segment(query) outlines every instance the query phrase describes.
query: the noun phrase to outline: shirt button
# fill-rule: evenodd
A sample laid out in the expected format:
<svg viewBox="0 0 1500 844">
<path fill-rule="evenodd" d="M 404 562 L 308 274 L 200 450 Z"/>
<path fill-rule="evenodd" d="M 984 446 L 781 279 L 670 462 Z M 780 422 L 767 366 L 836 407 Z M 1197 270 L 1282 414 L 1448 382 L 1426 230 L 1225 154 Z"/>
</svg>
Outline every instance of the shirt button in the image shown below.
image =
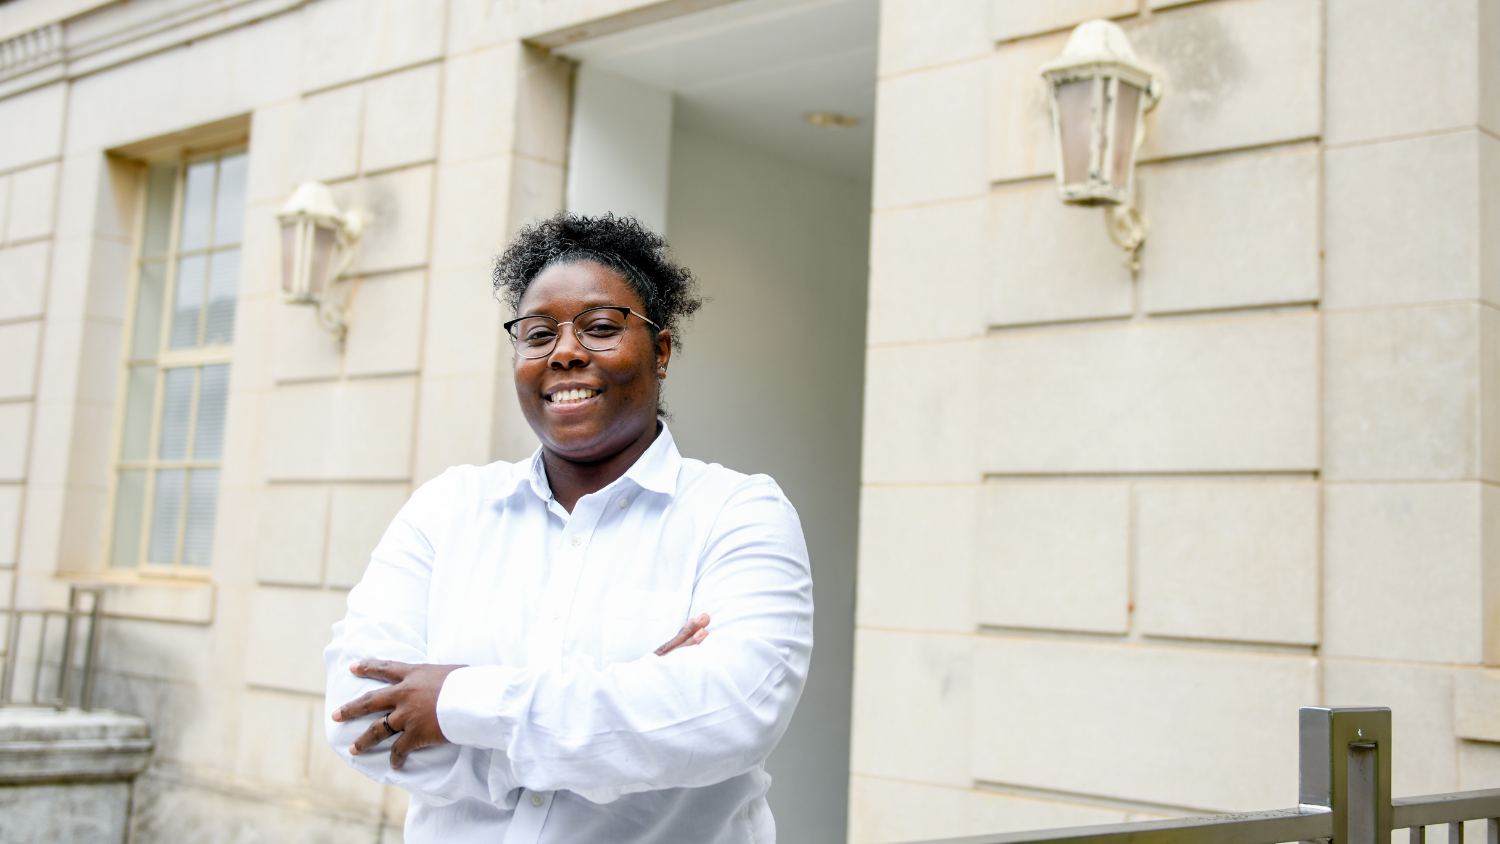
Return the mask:
<svg viewBox="0 0 1500 844">
<path fill-rule="evenodd" d="M 623 509 L 627 507 L 629 503 L 629 499 L 623 497 L 619 499 L 618 506 Z"/>
<path fill-rule="evenodd" d="M 583 541 L 582 535 L 573 535 L 570 540 L 570 544 L 576 547 L 581 545 Z"/>
<path fill-rule="evenodd" d="M 545 801 L 545 799 L 543 795 L 537 793 L 533 793 L 530 799 L 531 804 L 535 807 L 541 807 Z"/>
</svg>

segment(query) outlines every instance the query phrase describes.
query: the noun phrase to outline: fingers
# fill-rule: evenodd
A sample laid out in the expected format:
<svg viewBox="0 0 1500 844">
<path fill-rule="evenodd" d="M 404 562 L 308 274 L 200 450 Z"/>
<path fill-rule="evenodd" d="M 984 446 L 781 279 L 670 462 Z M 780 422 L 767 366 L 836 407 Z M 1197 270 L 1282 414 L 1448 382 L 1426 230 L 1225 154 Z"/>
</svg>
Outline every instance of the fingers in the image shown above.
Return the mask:
<svg viewBox="0 0 1500 844">
<path fill-rule="evenodd" d="M 688 621 L 676 636 L 658 648 L 654 653 L 659 656 L 663 656 L 679 647 L 688 646 L 701 643 L 706 636 L 710 618 L 708 614 L 704 613 Z"/>
<path fill-rule="evenodd" d="M 393 709 L 398 705 L 392 689 L 387 688 L 372 691 L 341 706 L 332 715 L 333 720 L 339 722 L 356 719 L 375 712 L 388 711 Z"/>
<path fill-rule="evenodd" d="M 407 675 L 414 666 L 406 663 L 386 660 L 360 660 L 350 665 L 350 672 L 364 678 L 379 680 L 390 683 L 398 683 L 404 680 Z"/>
<path fill-rule="evenodd" d="M 375 720 L 350 746 L 349 750 L 351 754 L 357 756 L 367 752 L 382 742 L 391 737 L 391 733 L 386 729 L 384 720 Z M 392 724 L 392 729 L 396 729 L 399 735 L 399 728 Z"/>
</svg>

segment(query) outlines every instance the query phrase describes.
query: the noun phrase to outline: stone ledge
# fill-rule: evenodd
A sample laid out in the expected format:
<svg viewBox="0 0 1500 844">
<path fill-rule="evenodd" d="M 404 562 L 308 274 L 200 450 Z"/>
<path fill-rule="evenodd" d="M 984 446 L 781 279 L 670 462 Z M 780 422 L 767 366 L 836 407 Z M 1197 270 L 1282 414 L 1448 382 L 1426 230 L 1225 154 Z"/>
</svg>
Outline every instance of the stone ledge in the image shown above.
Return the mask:
<svg viewBox="0 0 1500 844">
<path fill-rule="evenodd" d="M 141 718 L 103 710 L 90 712 L 36 708 L 2 708 L 0 712 L 0 785 L 64 781 L 129 780 L 142 772 L 149 763 L 153 747 L 149 724 Z"/>
</svg>

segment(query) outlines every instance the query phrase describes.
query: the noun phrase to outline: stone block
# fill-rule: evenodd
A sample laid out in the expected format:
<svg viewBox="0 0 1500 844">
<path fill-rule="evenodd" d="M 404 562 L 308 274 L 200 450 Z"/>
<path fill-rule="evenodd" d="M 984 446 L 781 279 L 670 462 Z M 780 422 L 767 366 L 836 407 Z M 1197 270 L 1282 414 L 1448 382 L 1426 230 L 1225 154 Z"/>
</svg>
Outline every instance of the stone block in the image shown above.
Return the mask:
<svg viewBox="0 0 1500 844">
<path fill-rule="evenodd" d="M 565 207 L 565 193 L 566 171 L 562 165 L 539 161 L 528 157 L 516 156 L 511 162 L 509 215 L 506 220 L 505 239 L 509 239 L 525 224 L 548 217 Z"/>
<path fill-rule="evenodd" d="M 7 229 L 7 241 L 12 243 L 47 236 L 53 233 L 58 181 L 58 165 L 46 164 L 11 173 L 10 217 Z"/>
<path fill-rule="evenodd" d="M 993 50 L 992 40 L 986 31 L 990 0 L 957 0 L 935 4 L 921 0 L 883 0 L 880 10 L 879 59 L 879 75 L 886 76 L 979 57 Z"/>
<path fill-rule="evenodd" d="M 1481 305 L 1454 305 L 1328 313 L 1325 318 L 1325 470 L 1328 478 L 1339 480 L 1397 480 L 1478 478 L 1482 470 L 1481 367 Z"/>
<path fill-rule="evenodd" d="M 1316 645 L 1319 635 L 1320 500 L 1317 482 L 1144 483 L 1137 485 L 1136 594 L 1138 629 L 1147 635 Z"/>
<path fill-rule="evenodd" d="M 396 514 L 408 499 L 411 489 L 405 484 L 362 484 L 337 486 L 333 488 L 328 524 L 328 539 L 326 557 L 326 581 L 329 586 L 348 588 L 358 583 L 369 561 L 371 554 Z"/>
<path fill-rule="evenodd" d="M 1322 131 L 1323 49 L 1323 8 L 1320 0 L 1261 0 L 1250 3 L 1209 3 L 1183 9 L 1180 13 L 1152 17 L 1127 32 L 1140 59 L 1161 69 L 1164 79 L 1162 104 L 1147 114 L 1142 160 L 1319 137 Z"/>
<path fill-rule="evenodd" d="M 7 171 L 33 163 L 57 157 L 61 153 L 68 84 L 61 82 L 8 97 L 0 103 L 0 171 Z"/>
<path fill-rule="evenodd" d="M 522 71 L 518 93 L 515 133 L 515 151 L 519 156 L 562 167 L 566 162 L 568 141 L 571 124 L 571 93 L 576 65 L 567 59 L 536 47 L 527 45 L 520 56 Z"/>
<path fill-rule="evenodd" d="M 0 812 L 6 819 L 6 833 L 13 841 L 78 842 L 82 844 L 104 844 L 127 840 L 131 802 L 131 784 L 127 782 L 80 782 L 0 786 Z"/>
<path fill-rule="evenodd" d="M 302 51 L 301 82 L 305 90 L 316 90 L 438 58 L 443 52 L 443 30 L 446 22 L 445 3 L 441 0 L 336 0 L 307 7 L 302 15 L 306 44 L 318 47 Z"/>
<path fill-rule="evenodd" d="M 0 249 L 0 320 L 11 320 L 42 315 L 46 288 L 46 273 L 51 243 L 46 240 Z"/>
<path fill-rule="evenodd" d="M 493 158 L 440 168 L 437 175 L 436 222 L 433 238 L 433 266 L 439 269 L 470 268 L 469 278 L 479 287 L 485 286 L 488 279 L 487 269 L 496 255 L 504 249 L 507 240 L 506 217 L 510 200 L 511 158 Z"/>
<path fill-rule="evenodd" d="M 13 400 L 34 397 L 37 365 L 42 322 L 37 320 L 0 325 L 0 359 L 6 362 L 0 369 L 0 400 Z"/>
<path fill-rule="evenodd" d="M 978 486 L 867 486 L 861 491 L 857 623 L 862 627 L 965 633 L 975 630 L 972 606 Z"/>
<path fill-rule="evenodd" d="M 297 151 L 292 158 L 293 185 L 309 180 L 328 182 L 353 177 L 360 172 L 360 134 L 365 106 L 365 86 L 349 85 L 307 96 L 301 101 L 298 111 Z"/>
<path fill-rule="evenodd" d="M 272 372 L 276 381 L 283 382 L 333 378 L 339 375 L 343 362 L 343 356 L 336 337 L 320 325 L 316 307 L 277 301 L 269 302 L 274 343 Z"/>
<path fill-rule="evenodd" d="M 1315 470 L 1319 464 L 1319 319 L 1310 312 L 1007 332 L 988 337 L 981 346 L 980 363 L 986 385 L 977 398 L 985 437 L 980 447 L 983 471 L 1008 474 L 1118 472 Z M 872 351 L 870 371 L 879 371 Z"/>
<path fill-rule="evenodd" d="M 977 337 L 985 332 L 984 313 L 967 305 L 982 301 L 986 268 L 986 201 L 978 199 L 881 211 L 872 217 L 867 340 L 870 345 Z"/>
<path fill-rule="evenodd" d="M 13 567 L 17 561 L 19 530 L 22 508 L 24 487 L 18 484 L 0 484 L 0 568 Z"/>
<path fill-rule="evenodd" d="M 8 225 L 9 213 L 10 179 L 9 174 L 0 176 L 0 246 L 7 242 L 6 230 Z"/>
<path fill-rule="evenodd" d="M 308 749 L 314 710 L 321 710 L 320 702 L 304 697 L 250 689 L 245 692 L 241 702 L 238 721 L 239 737 L 235 765 L 236 773 L 245 777 L 290 786 L 302 786 L 309 783 Z M 267 734 L 277 735 L 277 741 L 267 741 Z"/>
<path fill-rule="evenodd" d="M 1119 248 L 1106 235 L 1100 210 L 1067 206 L 1059 201 L 1053 181 L 1036 181 L 996 189 L 990 195 L 988 225 L 989 229 L 986 283 L 988 322 L 992 325 L 1012 325 L 1129 316 L 1134 308 L 1134 288 L 1129 269 L 1124 266 Z"/>
<path fill-rule="evenodd" d="M 509 315 L 496 298 L 488 276 L 474 269 L 460 271 L 434 272 L 427 290 L 426 317 L 428 323 L 424 338 L 422 365 L 424 376 L 437 377 L 478 374 L 493 376 L 499 367 L 508 367 L 510 356 L 502 324 Z"/>
<path fill-rule="evenodd" d="M 276 389 L 267 397 L 263 453 L 265 475 L 271 480 L 407 480 L 410 470 L 416 378 L 394 377 L 343 382 L 288 385 Z"/>
<path fill-rule="evenodd" d="M 974 778 L 984 781 L 1212 811 L 1242 811 L 1284 805 L 1298 769 L 1298 708 L 1319 698 L 1317 659 L 1233 651 L 982 636 L 975 644 L 974 711 L 986 714 L 974 724 Z M 1222 765 L 1225 724 L 1234 724 L 1235 765 Z"/>
<path fill-rule="evenodd" d="M 431 64 L 377 78 L 366 84 L 361 168 L 367 173 L 435 159 L 437 152 L 438 110 L 442 66 L 438 64 Z"/>
<path fill-rule="evenodd" d="M 195 782 L 148 775 L 139 780 L 134 797 L 132 819 L 133 841 L 160 841 L 227 842 L 245 835 L 254 835 L 253 840 L 275 841 L 279 844 L 352 844 L 382 840 L 378 817 L 366 807 L 328 807 L 308 798 L 306 788 L 291 798 L 273 799 L 256 792 L 214 788 Z"/>
<path fill-rule="evenodd" d="M 295 187 L 293 171 L 303 165 L 295 163 L 301 156 L 303 148 L 299 142 L 299 124 L 305 104 L 299 101 L 282 103 L 256 108 L 251 117 L 250 135 L 255 141 L 248 149 L 249 165 L 246 180 L 246 196 L 249 205 L 284 202 Z"/>
<path fill-rule="evenodd" d="M 323 485 L 275 484 L 263 488 L 258 496 L 258 529 L 256 533 L 255 575 L 258 583 L 316 586 L 323 582 L 325 556 L 328 545 L 329 489 Z"/>
<path fill-rule="evenodd" d="M 1325 487 L 1323 652 L 1331 656 L 1443 663 L 1481 663 L 1484 653 L 1484 569 L 1500 561 L 1485 560 L 1482 545 L 1483 519 L 1500 517 L 1479 483 L 1329 483 Z"/>
<path fill-rule="evenodd" d="M 499 157 L 511 152 L 516 125 L 516 110 L 520 45 L 513 43 L 448 58 L 444 66 L 440 157 L 445 164 Z"/>
<path fill-rule="evenodd" d="M 985 128 L 987 65 L 982 59 L 882 80 L 878 85 L 873 200 L 876 209 L 977 196 L 985 191 Z"/>
<path fill-rule="evenodd" d="M 851 777 L 849 844 L 884 844 L 964 836 L 992 835 L 1006 832 L 1124 822 L 1128 819 L 1127 812 L 971 789 L 917 783 L 856 774 Z"/>
<path fill-rule="evenodd" d="M 1456 747 L 1454 739 L 1453 672 L 1449 669 L 1387 663 L 1334 659 L 1325 660 L 1323 701 L 1329 706 L 1384 706 L 1392 709 L 1392 744 L 1399 754 L 1392 770 L 1392 794 L 1402 796 L 1450 792 L 1458 789 Z"/>
<path fill-rule="evenodd" d="M 1460 790 L 1476 790 L 1494 787 L 1495 783 L 1500 782 L 1500 744 L 1490 742 L 1468 741 L 1460 741 L 1458 752 Z M 1468 840 L 1478 841 L 1480 833 L 1466 827 L 1466 832 L 1474 837 Z"/>
<path fill-rule="evenodd" d="M 1480 5 L 1476 0 L 1399 0 L 1381 5 L 1378 15 L 1360 0 L 1327 0 L 1326 141 L 1337 144 L 1424 133 L 1475 125 L 1479 116 L 1481 75 L 1480 60 Z"/>
<path fill-rule="evenodd" d="M 267 689 L 279 689 L 323 696 L 326 678 L 321 652 L 332 639 L 332 625 L 344 617 L 346 609 L 346 592 L 264 586 L 254 589 L 250 601 L 250 621 L 244 668 L 246 682 Z"/>
<path fill-rule="evenodd" d="M 373 808 L 382 805 L 383 787 L 346 763 L 327 743 L 322 719 L 325 717 L 321 707 L 315 706 L 311 715 L 312 727 L 309 731 L 308 762 L 308 776 L 310 783 L 315 784 L 319 795 L 364 805 Z"/>
<path fill-rule="evenodd" d="M 1500 303 L 1500 245 L 1500 194 L 1500 140 L 1488 133 L 1478 135 L 1479 149 L 1479 198 L 1481 251 L 1480 278 L 1481 297 L 1490 304 Z M 1500 24 L 1494 28 L 1500 33 Z M 1495 87 L 1500 91 L 1500 82 Z M 1500 34 L 1495 39 L 1500 42 Z"/>
<path fill-rule="evenodd" d="M 1478 58 L 1480 87 L 1479 123 L 1492 135 L 1500 134 L 1500 84 L 1496 84 L 1500 77 L 1500 7 L 1491 0 L 1480 0 L 1478 14 L 1479 24 L 1478 28 L 1479 44 Z"/>
<path fill-rule="evenodd" d="M 0 402 L 0 482 L 17 482 L 26 480 L 26 468 L 28 455 L 33 404 L 29 402 Z"/>
<path fill-rule="evenodd" d="M 1500 672 L 1492 670 L 1471 669 L 1454 672 L 1454 710 L 1453 719 L 1456 734 L 1460 737 L 1477 741 L 1500 742 Z"/>
<path fill-rule="evenodd" d="M 360 280 L 350 303 L 350 321 L 345 354 L 345 374 L 349 376 L 380 375 L 417 372 L 421 364 L 422 323 L 426 273 L 420 271 L 376 276 Z"/>
<path fill-rule="evenodd" d="M 1005 41 L 1045 32 L 1072 28 L 1085 21 L 1100 18 L 1118 18 L 1133 15 L 1139 11 L 1142 0 L 1056 0 L 1044 3 L 1027 2 L 1023 0 L 991 0 L 990 36 L 996 41 Z"/>
<path fill-rule="evenodd" d="M 973 637 L 862 629 L 856 635 L 850 771 L 854 773 L 891 777 L 904 780 L 962 786 L 970 785 L 970 688 L 973 660 Z"/>
<path fill-rule="evenodd" d="M 1145 310 L 1152 313 L 1204 310 L 1318 301 L 1320 293 L 1320 160 L 1317 146 L 1307 145 L 1266 152 L 1218 157 L 1143 167 L 1138 171 L 1138 195 L 1152 222 L 1139 281 Z"/>
<path fill-rule="evenodd" d="M 1125 483 L 1045 482 L 986 483 L 980 501 L 973 595 L 977 622 L 991 626 L 1125 633 L 1129 626 L 1131 529 L 1130 485 Z"/>
<path fill-rule="evenodd" d="M 1482 229 L 1480 163 L 1480 132 L 1467 131 L 1330 149 L 1326 153 L 1326 303 L 1331 309 L 1475 299 L 1483 295 L 1493 303 L 1500 302 L 1500 284 L 1481 284 Z"/>
<path fill-rule="evenodd" d="M 432 210 L 433 167 L 429 165 L 391 171 L 336 187 L 333 192 L 343 210 L 357 209 L 368 215 L 369 222 L 350 273 L 360 275 L 423 266 L 428 260 L 428 233 Z"/>
<path fill-rule="evenodd" d="M 487 377 L 480 375 L 465 375 L 449 377 L 423 377 L 421 387 L 419 417 L 412 483 L 419 485 L 440 474 L 451 466 L 466 464 L 482 465 L 491 461 L 492 445 L 491 440 L 496 424 L 492 418 L 497 411 L 496 390 L 503 391 L 499 398 L 515 406 L 516 402 L 507 377 L 496 378 L 493 374 Z M 517 460 L 529 455 L 535 448 L 534 437 L 531 446 L 521 453 L 501 454 L 497 458 Z"/>
<path fill-rule="evenodd" d="M 982 352 L 979 340 L 890 347 L 874 347 L 867 350 L 864 400 L 863 479 L 866 484 L 915 483 L 973 483 L 979 481 L 982 473 L 976 459 L 980 398 L 975 389 L 956 388 L 945 379 L 931 378 L 933 360 L 973 362 Z"/>
<path fill-rule="evenodd" d="M 1037 68 L 1061 55 L 1067 36 L 1059 35 L 1003 45 L 994 54 L 990 61 L 989 108 L 987 171 L 990 180 L 996 182 L 1013 181 L 1056 173 L 1056 151 L 1048 87 Z"/>
<path fill-rule="evenodd" d="M 252 298 L 281 298 L 282 255 L 281 250 L 282 233 L 277 217 L 283 202 L 274 200 L 250 206 L 247 210 L 240 261 L 239 298 L 239 310 L 246 310 L 246 300 Z M 237 322 L 235 342 L 239 344 L 244 342 L 240 332 L 244 327 L 244 321 Z"/>
<path fill-rule="evenodd" d="M 208 625 L 163 623 L 161 618 L 151 619 L 110 617 L 102 627 L 102 632 L 108 635 L 100 641 L 99 662 L 110 670 L 140 678 L 187 686 L 210 680 L 215 667 L 211 651 L 212 631 Z M 106 608 L 111 614 L 130 611 L 130 607 L 112 607 L 106 594 Z"/>
</svg>

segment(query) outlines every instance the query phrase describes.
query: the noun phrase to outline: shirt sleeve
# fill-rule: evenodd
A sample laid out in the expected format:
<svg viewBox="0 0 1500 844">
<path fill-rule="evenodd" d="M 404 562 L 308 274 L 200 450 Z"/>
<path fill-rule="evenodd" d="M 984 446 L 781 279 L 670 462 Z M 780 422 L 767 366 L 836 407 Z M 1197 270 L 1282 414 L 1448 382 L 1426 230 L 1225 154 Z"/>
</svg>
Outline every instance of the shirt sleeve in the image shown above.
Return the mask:
<svg viewBox="0 0 1500 844">
<path fill-rule="evenodd" d="M 804 538 L 794 509 L 771 479 L 756 475 L 739 486 L 719 514 L 703 552 L 690 612 L 711 614 L 710 633 L 703 644 L 600 668 L 584 658 L 550 669 L 483 666 L 460 669 L 447 676 L 436 707 L 443 733 L 458 744 L 494 749 L 492 781 L 540 791 L 567 789 L 599 804 L 638 791 L 711 785 L 747 772 L 762 764 L 786 729 L 805 682 L 812 646 L 812 583 Z"/>
<path fill-rule="evenodd" d="M 447 510 L 456 477 L 453 470 L 419 489 L 398 514 L 380 542 L 360 583 L 349 593 L 347 616 L 335 625 L 333 640 L 323 653 L 328 674 L 324 724 L 329 745 L 348 764 L 378 783 L 398 786 L 424 802 L 442 806 L 467 797 L 493 802 L 488 786 L 491 753 L 486 749 L 450 744 L 421 749 L 410 754 L 400 770 L 392 769 L 389 761 L 390 739 L 361 756 L 350 755 L 349 745 L 382 715 L 371 715 L 348 722 L 334 722 L 333 710 L 365 693 L 389 684 L 352 675 L 348 666 L 361 659 L 378 659 L 414 663 L 427 663 L 426 631 L 428 600 L 434 549 L 421 525 Z"/>
</svg>

